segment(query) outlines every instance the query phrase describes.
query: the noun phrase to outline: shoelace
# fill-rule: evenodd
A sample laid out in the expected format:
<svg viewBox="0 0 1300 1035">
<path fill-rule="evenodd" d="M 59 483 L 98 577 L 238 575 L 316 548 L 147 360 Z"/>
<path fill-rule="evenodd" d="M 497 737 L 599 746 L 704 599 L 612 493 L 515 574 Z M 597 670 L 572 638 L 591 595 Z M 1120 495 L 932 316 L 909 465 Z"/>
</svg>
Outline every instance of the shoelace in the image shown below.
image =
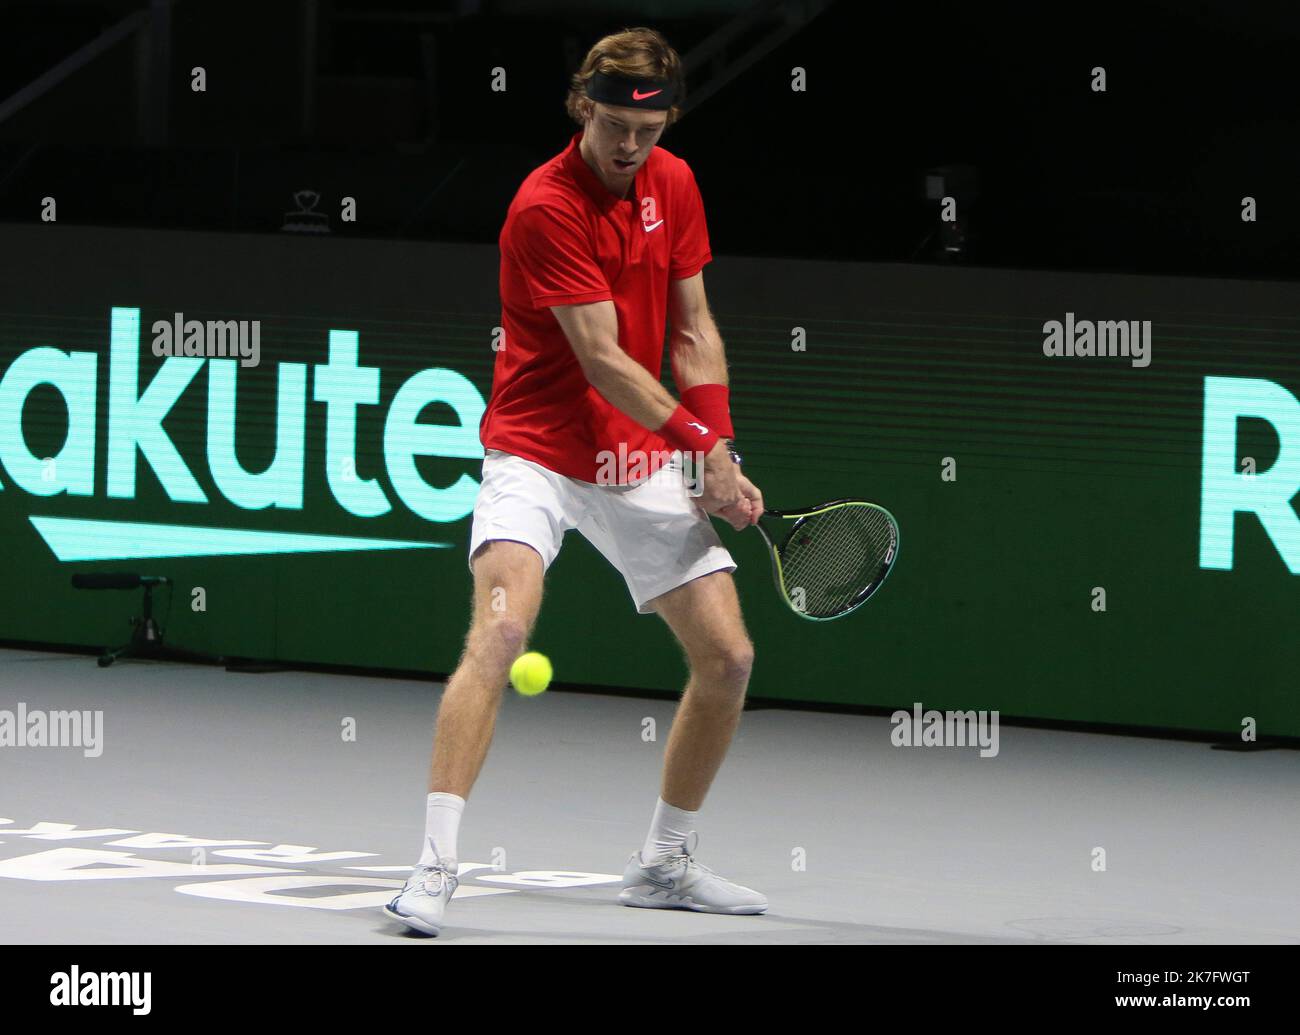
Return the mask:
<svg viewBox="0 0 1300 1035">
<path fill-rule="evenodd" d="M 417 868 L 424 871 L 420 878 L 418 886 L 428 894 L 435 897 L 446 889 L 449 880 L 458 883 L 457 877 L 444 866 L 442 858 L 431 835 L 427 840 L 435 860 L 434 864 L 427 864 Z M 431 891 L 429 885 L 434 874 L 438 874 L 438 891 Z"/>
<path fill-rule="evenodd" d="M 425 871 L 420 876 L 418 885 L 425 893 L 435 897 L 446 889 L 449 880 L 455 880 L 454 876 L 445 869 L 438 866 L 428 866 L 421 868 Z M 437 889 L 431 890 L 430 885 L 436 875 Z"/>
<path fill-rule="evenodd" d="M 691 831 L 682 846 L 682 851 L 669 857 L 668 861 L 675 862 L 682 859 L 688 868 L 693 866 L 710 875 L 717 876 L 715 872 L 708 866 L 697 861 L 694 856 L 694 852 L 698 849 L 698 835 L 696 831 Z"/>
</svg>

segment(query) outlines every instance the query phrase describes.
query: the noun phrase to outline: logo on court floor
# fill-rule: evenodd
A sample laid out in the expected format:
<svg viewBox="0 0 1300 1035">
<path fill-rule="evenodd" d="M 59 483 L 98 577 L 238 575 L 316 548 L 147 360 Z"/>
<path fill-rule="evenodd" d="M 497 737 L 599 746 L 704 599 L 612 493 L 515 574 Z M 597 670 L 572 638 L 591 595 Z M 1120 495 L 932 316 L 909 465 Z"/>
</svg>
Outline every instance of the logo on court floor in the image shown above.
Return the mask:
<svg viewBox="0 0 1300 1035">
<path fill-rule="evenodd" d="M 0 858 L 0 877 L 34 882 L 109 881 L 150 879 L 185 880 L 172 890 L 185 895 L 237 903 L 336 911 L 381 907 L 404 885 L 412 865 L 339 865 L 342 861 L 374 857 L 375 853 L 354 850 L 322 852 L 312 846 L 241 839 L 215 838 L 107 827 L 83 829 L 71 823 L 42 821 L 25 828 L 16 827 L 12 819 L 0 817 L 0 856 L 26 841 L 41 850 Z M 622 875 L 560 869 L 507 872 L 501 863 L 460 862 L 457 901 L 529 891 L 560 891 L 571 888 L 622 883 Z M 306 872 L 301 867 L 325 863 L 326 872 Z M 160 854 L 165 858 L 145 858 L 140 853 Z M 95 847 L 81 847 L 92 841 L 103 842 Z"/>
</svg>

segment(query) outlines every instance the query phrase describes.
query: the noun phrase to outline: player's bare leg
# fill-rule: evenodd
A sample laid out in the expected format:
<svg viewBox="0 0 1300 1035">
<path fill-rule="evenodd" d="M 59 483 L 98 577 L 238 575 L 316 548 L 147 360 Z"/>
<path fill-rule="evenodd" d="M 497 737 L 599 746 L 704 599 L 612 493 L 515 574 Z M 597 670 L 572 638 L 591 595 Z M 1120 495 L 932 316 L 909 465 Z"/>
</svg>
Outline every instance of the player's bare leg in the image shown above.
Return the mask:
<svg viewBox="0 0 1300 1035">
<path fill-rule="evenodd" d="M 491 540 L 483 544 L 473 557 L 474 601 L 473 616 L 460 660 L 445 687 L 437 716 L 429 788 L 430 793 L 443 792 L 467 798 L 485 760 L 495 728 L 495 722 L 512 663 L 524 650 L 540 607 L 544 576 L 542 559 L 532 547 L 510 540 Z"/>
<path fill-rule="evenodd" d="M 651 602 L 675 635 L 688 659 L 690 675 L 667 742 L 661 792 L 663 799 L 678 808 L 693 812 L 700 808 L 728 750 L 741 716 L 755 651 L 745 629 L 732 576 L 726 572 L 716 572 L 688 582 Z"/>
<path fill-rule="evenodd" d="M 731 573 L 717 572 L 695 579 L 651 602 L 673 631 L 688 658 L 690 676 L 669 735 L 659 800 L 644 847 L 629 859 L 619 899 L 626 905 L 655 908 L 679 908 L 722 913 L 762 913 L 768 902 L 760 893 L 722 878 L 694 861 L 694 819 L 725 757 L 741 716 L 755 651 L 745 629 Z"/>
<path fill-rule="evenodd" d="M 540 607 L 544 574 L 542 559 L 532 547 L 512 540 L 488 540 L 474 554 L 474 608 L 462 655 L 444 690 L 437 717 L 422 855 L 400 894 L 384 908 L 387 915 L 424 934 L 438 935 L 442 927 L 445 908 L 458 886 L 457 839 L 461 812 L 488 752 L 510 667 L 525 646 Z"/>
</svg>

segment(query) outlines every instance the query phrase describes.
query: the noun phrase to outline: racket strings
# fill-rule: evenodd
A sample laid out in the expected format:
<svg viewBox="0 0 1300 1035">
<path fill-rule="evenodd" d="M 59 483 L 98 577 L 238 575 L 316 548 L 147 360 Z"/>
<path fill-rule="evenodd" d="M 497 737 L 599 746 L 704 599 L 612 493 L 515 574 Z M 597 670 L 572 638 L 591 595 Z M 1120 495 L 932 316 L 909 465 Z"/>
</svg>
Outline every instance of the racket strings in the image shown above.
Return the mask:
<svg viewBox="0 0 1300 1035">
<path fill-rule="evenodd" d="M 787 538 L 780 551 L 782 574 L 786 593 L 801 610 L 813 617 L 829 617 L 849 609 L 888 569 L 895 537 L 892 520 L 879 508 L 861 504 L 844 504 L 806 518 Z"/>
</svg>

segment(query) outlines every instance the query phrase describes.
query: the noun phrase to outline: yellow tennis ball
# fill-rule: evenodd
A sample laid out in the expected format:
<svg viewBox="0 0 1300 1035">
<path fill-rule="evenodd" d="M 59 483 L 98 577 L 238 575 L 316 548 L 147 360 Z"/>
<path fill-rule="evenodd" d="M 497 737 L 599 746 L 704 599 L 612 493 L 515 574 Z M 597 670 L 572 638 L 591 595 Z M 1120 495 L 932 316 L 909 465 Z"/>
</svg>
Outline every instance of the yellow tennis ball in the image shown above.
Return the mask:
<svg viewBox="0 0 1300 1035">
<path fill-rule="evenodd" d="M 528 652 L 517 658 L 512 665 L 510 672 L 510 679 L 517 692 L 526 696 L 535 696 L 547 689 L 553 674 L 552 664 L 546 656 L 538 652 Z"/>
</svg>

